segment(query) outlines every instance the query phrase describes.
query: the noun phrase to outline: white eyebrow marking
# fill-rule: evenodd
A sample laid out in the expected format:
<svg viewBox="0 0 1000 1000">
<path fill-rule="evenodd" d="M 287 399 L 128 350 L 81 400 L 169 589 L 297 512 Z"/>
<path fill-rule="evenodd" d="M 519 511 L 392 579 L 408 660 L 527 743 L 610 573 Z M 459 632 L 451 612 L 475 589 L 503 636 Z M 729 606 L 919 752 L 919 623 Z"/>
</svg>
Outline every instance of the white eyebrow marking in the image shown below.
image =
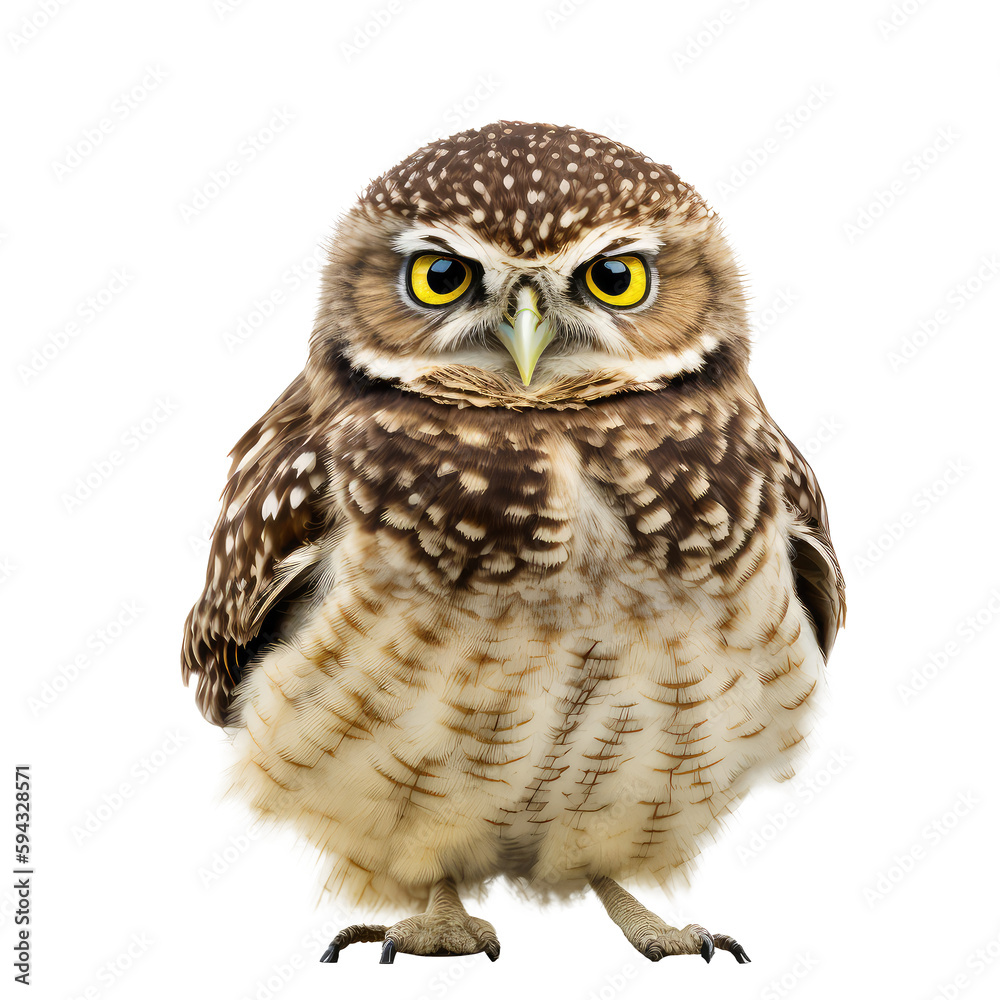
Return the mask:
<svg viewBox="0 0 1000 1000">
<path fill-rule="evenodd" d="M 579 239 L 566 244 L 555 251 L 528 258 L 508 253 L 491 241 L 486 233 L 457 221 L 453 224 L 418 222 L 396 237 L 393 246 L 399 253 L 408 254 L 427 250 L 441 252 L 443 246 L 453 255 L 476 260 L 487 271 L 507 272 L 511 268 L 524 269 L 545 268 L 567 276 L 583 263 L 597 256 L 620 252 L 626 245 L 630 252 L 645 251 L 656 254 L 664 246 L 661 234 L 648 225 L 624 223 L 617 221 L 597 226 Z"/>
<path fill-rule="evenodd" d="M 636 247 L 638 240 L 632 237 L 622 237 L 611 242 L 603 249 L 598 252 L 598 256 L 605 256 L 617 254 L 626 248 L 633 249 L 651 249 L 647 247 Z"/>
<path fill-rule="evenodd" d="M 422 233 L 418 231 L 400 234 L 393 242 L 393 249 L 404 255 L 425 251 L 443 252 L 455 256 L 467 256 L 454 248 L 445 237 L 433 230 Z"/>
</svg>

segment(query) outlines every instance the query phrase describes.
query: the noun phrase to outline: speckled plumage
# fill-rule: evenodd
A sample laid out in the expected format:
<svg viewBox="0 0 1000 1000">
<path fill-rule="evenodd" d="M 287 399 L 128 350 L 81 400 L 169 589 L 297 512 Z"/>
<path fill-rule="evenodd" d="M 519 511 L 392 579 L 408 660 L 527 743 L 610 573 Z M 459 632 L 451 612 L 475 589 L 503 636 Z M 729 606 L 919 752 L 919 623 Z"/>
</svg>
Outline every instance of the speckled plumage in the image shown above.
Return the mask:
<svg viewBox="0 0 1000 1000">
<path fill-rule="evenodd" d="M 260 812 L 289 822 L 329 856 L 327 887 L 365 904 L 421 905 L 436 886 L 476 887 L 497 874 L 515 877 L 544 896 L 594 885 L 612 914 L 635 907 L 607 894 L 611 878 L 666 883 L 761 772 L 785 778 L 809 725 L 810 702 L 843 615 L 842 583 L 816 478 L 770 418 L 749 378 L 745 307 L 737 273 L 714 214 L 671 170 L 613 141 L 578 130 L 501 122 L 427 146 L 370 185 L 334 238 L 307 368 L 238 444 L 213 543 L 205 592 L 187 621 L 184 676 L 197 675 L 199 705 L 211 722 L 231 724 L 238 761 L 233 785 Z M 400 277 L 406 255 L 434 250 L 475 262 L 479 282 L 456 306 L 432 311 L 413 304 Z M 517 290 L 528 284 L 557 331 L 528 387 L 493 334 Z M 632 311 L 603 308 L 580 289 L 579 268 L 587 260 L 625 252 L 644 255 L 652 284 L 648 299 Z M 646 952 L 652 957 L 690 946 L 671 939 Z"/>
</svg>

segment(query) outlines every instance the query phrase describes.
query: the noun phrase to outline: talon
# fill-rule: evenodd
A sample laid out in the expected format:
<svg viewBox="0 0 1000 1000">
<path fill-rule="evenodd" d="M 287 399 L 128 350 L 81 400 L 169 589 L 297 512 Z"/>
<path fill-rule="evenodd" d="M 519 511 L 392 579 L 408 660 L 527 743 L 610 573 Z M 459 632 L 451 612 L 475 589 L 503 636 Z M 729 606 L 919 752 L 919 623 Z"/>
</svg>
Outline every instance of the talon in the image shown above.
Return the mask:
<svg viewBox="0 0 1000 1000">
<path fill-rule="evenodd" d="M 395 942 L 388 938 L 384 943 L 379 964 L 393 964 L 397 950 Z"/>
<path fill-rule="evenodd" d="M 744 949 L 739 943 L 735 943 L 731 949 L 731 952 L 739 964 L 744 964 L 752 962 Z"/>
<path fill-rule="evenodd" d="M 339 945 L 331 944 L 322 955 L 319 962 L 326 963 L 337 963 L 340 949 Z"/>
<path fill-rule="evenodd" d="M 716 948 L 725 950 L 731 953 L 739 964 L 746 964 L 751 961 L 741 944 L 728 934 L 717 934 L 713 936 Z"/>
<path fill-rule="evenodd" d="M 701 955 L 706 962 L 710 964 L 715 951 L 715 945 L 712 936 L 706 933 L 701 933 L 703 943 L 701 949 Z"/>
<path fill-rule="evenodd" d="M 495 962 L 499 958 L 500 950 L 500 945 L 498 941 L 493 940 L 486 944 L 484 951 L 491 962 Z"/>
</svg>

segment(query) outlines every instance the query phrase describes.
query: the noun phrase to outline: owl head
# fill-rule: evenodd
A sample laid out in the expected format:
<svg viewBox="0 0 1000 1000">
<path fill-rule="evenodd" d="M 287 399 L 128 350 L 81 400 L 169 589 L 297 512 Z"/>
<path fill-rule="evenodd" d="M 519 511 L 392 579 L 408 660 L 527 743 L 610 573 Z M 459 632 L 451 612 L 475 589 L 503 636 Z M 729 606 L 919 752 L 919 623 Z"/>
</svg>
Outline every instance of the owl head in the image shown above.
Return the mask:
<svg viewBox="0 0 1000 1000">
<path fill-rule="evenodd" d="M 748 348 L 746 309 L 738 272 L 715 213 L 671 169 L 611 139 L 578 129 L 502 121 L 428 144 L 370 184 L 332 239 L 307 373 L 319 382 L 343 371 L 430 396 L 462 399 L 474 404 L 520 407 L 574 404 L 627 390 L 656 388 L 716 365 L 745 367 Z"/>
</svg>

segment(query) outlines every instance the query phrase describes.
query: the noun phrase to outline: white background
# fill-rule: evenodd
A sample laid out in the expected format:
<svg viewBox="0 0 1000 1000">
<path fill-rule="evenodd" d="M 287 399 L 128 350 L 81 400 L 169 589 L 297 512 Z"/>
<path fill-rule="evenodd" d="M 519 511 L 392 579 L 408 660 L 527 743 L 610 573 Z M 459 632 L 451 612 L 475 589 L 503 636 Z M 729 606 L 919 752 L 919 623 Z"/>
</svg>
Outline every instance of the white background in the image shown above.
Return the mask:
<svg viewBox="0 0 1000 1000">
<path fill-rule="evenodd" d="M 397 0 L 366 5 L 195 0 L 163 4 L 14 2 L 1 15 L 5 110 L 0 257 L 4 277 L 2 399 L 7 456 L 3 501 L 4 784 L 12 801 L 13 764 L 30 763 L 33 777 L 33 978 L 38 997 L 249 998 L 350 996 L 781 997 L 991 997 L 1000 985 L 997 834 L 997 650 L 1000 586 L 996 539 L 997 217 L 997 9 L 986 2 L 870 2 L 552 3 Z M 746 273 L 759 325 L 752 373 L 776 419 L 812 460 L 825 490 L 850 596 L 848 622 L 829 665 L 830 695 L 799 780 L 756 792 L 702 856 L 690 889 L 641 894 L 664 917 L 738 935 L 754 964 L 686 957 L 651 964 L 633 951 L 593 898 L 543 910 L 496 886 L 476 911 L 498 927 L 501 961 L 399 958 L 393 970 L 377 969 L 378 947 L 355 946 L 333 967 L 316 961 L 332 931 L 360 916 L 318 896 L 317 859 L 287 833 L 257 834 L 241 804 L 222 801 L 228 750 L 222 732 L 202 721 L 178 671 L 182 620 L 202 586 L 207 544 L 232 445 L 302 367 L 317 292 L 316 245 L 367 181 L 432 137 L 503 117 L 574 125 L 611 135 L 672 166 L 720 211 Z M 12 976 L 13 892 L 0 889 L 5 979 Z M 6 807 L 1 865 L 13 868 L 12 809 Z M 92 494 L 75 503 L 78 480 L 91 478 Z"/>
</svg>

